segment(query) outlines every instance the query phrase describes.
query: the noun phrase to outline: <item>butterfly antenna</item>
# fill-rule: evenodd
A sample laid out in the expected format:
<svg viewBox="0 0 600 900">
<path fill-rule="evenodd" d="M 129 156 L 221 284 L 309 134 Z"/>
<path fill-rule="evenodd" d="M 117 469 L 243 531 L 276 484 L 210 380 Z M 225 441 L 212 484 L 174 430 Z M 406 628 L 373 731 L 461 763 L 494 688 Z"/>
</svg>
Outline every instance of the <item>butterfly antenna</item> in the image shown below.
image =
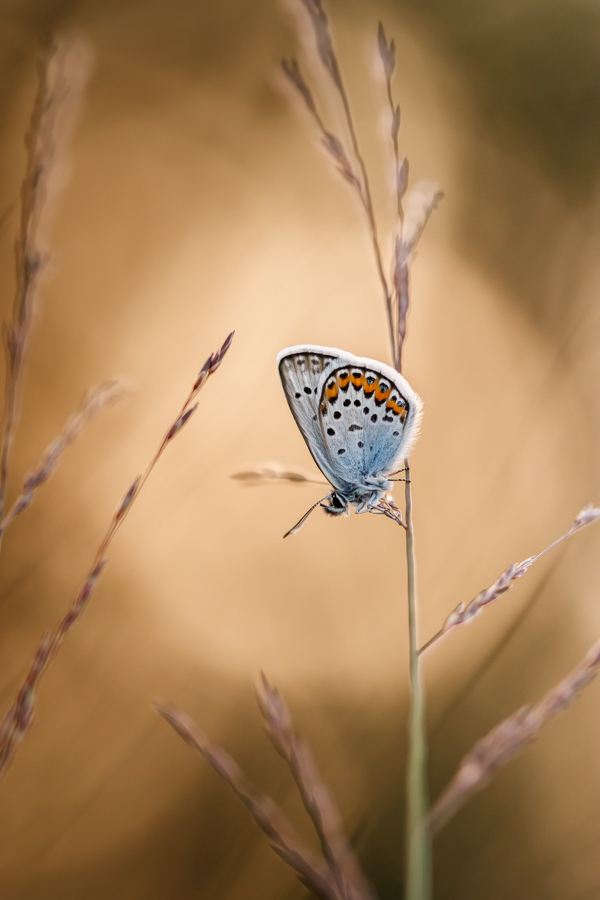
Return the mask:
<svg viewBox="0 0 600 900">
<path fill-rule="evenodd" d="M 285 538 L 296 533 L 303 525 L 308 517 L 314 510 L 318 506 L 325 500 L 329 497 L 329 494 L 322 498 L 309 508 L 308 510 L 301 518 L 283 537 Z"/>
</svg>

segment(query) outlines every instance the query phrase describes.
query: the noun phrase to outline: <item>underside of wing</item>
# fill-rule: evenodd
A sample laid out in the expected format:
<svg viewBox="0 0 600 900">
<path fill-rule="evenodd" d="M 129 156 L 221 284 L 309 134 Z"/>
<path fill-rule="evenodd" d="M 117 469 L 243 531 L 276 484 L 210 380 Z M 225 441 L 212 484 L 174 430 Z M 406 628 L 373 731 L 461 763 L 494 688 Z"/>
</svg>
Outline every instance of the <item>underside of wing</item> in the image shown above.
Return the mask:
<svg viewBox="0 0 600 900">
<path fill-rule="evenodd" d="M 280 351 L 277 358 L 279 372 L 286 399 L 297 424 L 315 461 L 326 477 L 336 486 L 327 456 L 324 451 L 322 431 L 318 419 L 319 396 L 317 392 L 322 375 L 336 358 L 328 349 L 310 345 L 301 345 Z"/>
<path fill-rule="evenodd" d="M 407 455 L 416 436 L 421 410 L 421 401 L 402 376 L 391 368 L 375 361 L 347 355 L 346 360 L 336 360 L 334 365 L 323 374 L 319 390 L 319 418 L 326 451 L 332 464 L 344 479 L 356 484 L 364 484 L 367 479 L 386 475 L 394 471 Z"/>
</svg>

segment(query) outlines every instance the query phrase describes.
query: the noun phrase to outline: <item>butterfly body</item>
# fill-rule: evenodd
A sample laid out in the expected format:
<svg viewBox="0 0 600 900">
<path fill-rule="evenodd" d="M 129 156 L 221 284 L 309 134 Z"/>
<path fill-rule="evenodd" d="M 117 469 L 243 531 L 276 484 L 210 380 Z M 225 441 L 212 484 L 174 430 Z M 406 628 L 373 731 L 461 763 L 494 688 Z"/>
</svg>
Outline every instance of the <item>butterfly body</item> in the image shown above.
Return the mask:
<svg viewBox="0 0 600 900">
<path fill-rule="evenodd" d="M 315 461 L 333 488 L 322 507 L 331 515 L 347 514 L 349 506 L 357 507 L 357 512 L 381 512 L 378 503 L 393 486 L 389 478 L 407 456 L 418 430 L 422 406 L 421 400 L 402 376 L 389 366 L 374 360 L 358 357 L 340 350 L 312 345 L 300 345 L 282 350 L 276 358 L 285 395 L 293 415 Z"/>
</svg>

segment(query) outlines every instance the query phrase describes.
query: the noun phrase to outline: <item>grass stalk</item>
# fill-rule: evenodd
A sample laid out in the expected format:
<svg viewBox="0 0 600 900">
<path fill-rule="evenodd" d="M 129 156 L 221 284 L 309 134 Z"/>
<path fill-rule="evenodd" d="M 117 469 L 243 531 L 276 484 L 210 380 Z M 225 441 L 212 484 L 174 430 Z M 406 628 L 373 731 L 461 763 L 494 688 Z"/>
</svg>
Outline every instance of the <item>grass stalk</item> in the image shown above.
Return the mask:
<svg viewBox="0 0 600 900">
<path fill-rule="evenodd" d="M 428 812 L 426 711 L 424 686 L 422 682 L 419 655 L 417 609 L 416 572 L 410 469 L 406 460 L 405 501 L 408 607 L 409 627 L 409 648 L 411 691 L 411 700 L 409 730 L 409 755 L 407 773 L 406 858 L 407 871 L 406 878 L 406 900 L 430 900 L 432 893 L 431 868 L 431 845 L 427 819 Z"/>
</svg>

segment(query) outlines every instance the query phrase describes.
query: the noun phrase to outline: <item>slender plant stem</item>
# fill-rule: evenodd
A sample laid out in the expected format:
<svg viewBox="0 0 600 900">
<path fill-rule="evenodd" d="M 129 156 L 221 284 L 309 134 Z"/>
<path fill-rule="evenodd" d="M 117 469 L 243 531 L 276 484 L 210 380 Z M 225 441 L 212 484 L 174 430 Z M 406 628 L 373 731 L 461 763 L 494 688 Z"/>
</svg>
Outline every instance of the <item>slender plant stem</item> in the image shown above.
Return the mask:
<svg viewBox="0 0 600 900">
<path fill-rule="evenodd" d="M 407 571 L 409 625 L 409 645 L 411 688 L 411 701 L 409 735 L 409 756 L 407 772 L 407 875 L 406 900 L 430 900 L 432 895 L 431 872 L 431 843 L 426 818 L 428 810 L 427 769 L 427 743 L 425 713 L 425 694 L 421 676 L 418 649 L 416 575 L 410 471 L 407 460 L 406 465 L 405 499 Z"/>
</svg>

